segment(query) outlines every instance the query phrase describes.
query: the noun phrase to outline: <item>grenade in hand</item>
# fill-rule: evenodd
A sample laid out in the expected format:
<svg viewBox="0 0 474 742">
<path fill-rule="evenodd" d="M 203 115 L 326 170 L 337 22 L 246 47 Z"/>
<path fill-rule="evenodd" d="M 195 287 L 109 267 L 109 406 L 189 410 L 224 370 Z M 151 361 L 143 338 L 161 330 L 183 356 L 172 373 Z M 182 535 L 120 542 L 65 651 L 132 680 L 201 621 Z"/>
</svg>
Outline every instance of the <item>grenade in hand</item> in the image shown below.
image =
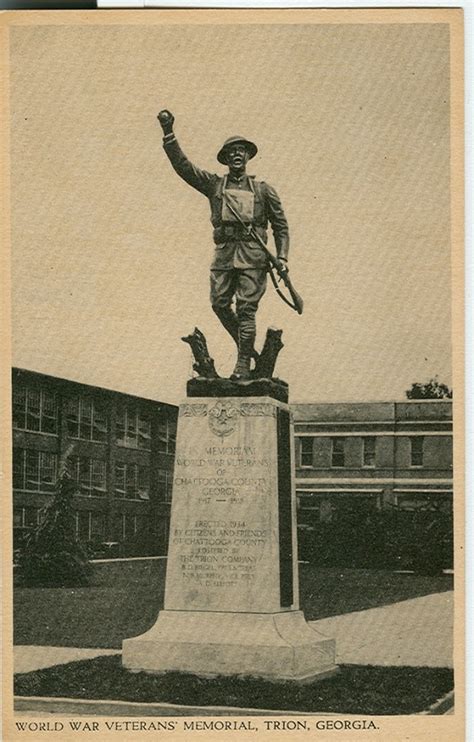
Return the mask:
<svg viewBox="0 0 474 742">
<path fill-rule="evenodd" d="M 158 115 L 158 119 L 160 123 L 163 130 L 164 134 L 171 133 L 172 131 L 174 121 L 174 117 L 170 111 L 165 109 L 160 111 Z"/>
</svg>

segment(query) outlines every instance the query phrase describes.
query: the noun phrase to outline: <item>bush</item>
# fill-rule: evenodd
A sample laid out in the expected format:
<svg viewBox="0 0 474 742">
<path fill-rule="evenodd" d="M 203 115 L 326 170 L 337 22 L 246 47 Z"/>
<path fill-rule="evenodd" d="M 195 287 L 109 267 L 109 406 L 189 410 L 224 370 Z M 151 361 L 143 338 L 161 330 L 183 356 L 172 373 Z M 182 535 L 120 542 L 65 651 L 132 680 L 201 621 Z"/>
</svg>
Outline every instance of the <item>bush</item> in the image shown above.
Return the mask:
<svg viewBox="0 0 474 742">
<path fill-rule="evenodd" d="M 47 586 L 68 587 L 88 585 L 91 574 L 91 568 L 85 548 L 76 540 L 74 513 L 72 506 L 72 499 L 77 486 L 68 473 L 66 464 L 57 481 L 55 495 L 50 505 L 43 509 L 41 522 L 27 534 L 19 553 L 18 562 L 19 575 L 22 582 L 30 586 Z"/>
<path fill-rule="evenodd" d="M 411 511 L 395 507 L 391 510 L 375 511 L 353 510 L 349 506 L 339 508 L 331 522 L 320 522 L 317 517 L 298 529 L 300 559 L 325 567 L 384 569 L 410 569 L 420 574 L 431 575 L 442 573 L 443 568 L 452 568 L 452 514 L 435 507 Z"/>
</svg>

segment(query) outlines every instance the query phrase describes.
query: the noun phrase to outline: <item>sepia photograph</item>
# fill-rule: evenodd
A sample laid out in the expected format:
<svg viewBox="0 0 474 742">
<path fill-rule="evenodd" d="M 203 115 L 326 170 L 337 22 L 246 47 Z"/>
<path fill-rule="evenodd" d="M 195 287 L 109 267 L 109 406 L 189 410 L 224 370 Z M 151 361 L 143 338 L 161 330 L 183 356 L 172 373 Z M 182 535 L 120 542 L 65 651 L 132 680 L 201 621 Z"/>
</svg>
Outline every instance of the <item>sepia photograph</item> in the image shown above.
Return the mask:
<svg viewBox="0 0 474 742">
<path fill-rule="evenodd" d="M 462 9 L 375 10 L 238 10 L 3 12 L 0 25 L 4 62 L 2 103 L 5 122 L 3 174 L 6 187 L 3 263 L 7 363 L 3 379 L 4 740 L 148 740 L 160 735 L 171 740 L 327 740 L 463 740 L 463 410 Z"/>
</svg>

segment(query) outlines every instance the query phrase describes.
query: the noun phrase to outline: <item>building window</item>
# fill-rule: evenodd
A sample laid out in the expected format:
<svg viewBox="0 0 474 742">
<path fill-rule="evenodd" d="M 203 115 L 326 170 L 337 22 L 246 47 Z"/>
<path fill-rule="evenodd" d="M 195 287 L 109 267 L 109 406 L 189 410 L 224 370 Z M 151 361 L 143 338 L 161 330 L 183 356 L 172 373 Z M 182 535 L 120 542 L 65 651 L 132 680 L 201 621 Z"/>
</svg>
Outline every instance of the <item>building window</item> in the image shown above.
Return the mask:
<svg viewBox="0 0 474 742">
<path fill-rule="evenodd" d="M 396 506 L 402 510 L 430 512 L 437 515 L 441 513 L 449 515 L 452 514 L 452 492 L 448 495 L 439 496 L 435 490 L 430 494 L 414 492 L 413 493 L 396 496 Z"/>
<path fill-rule="evenodd" d="M 345 463 L 345 439 L 341 437 L 332 438 L 331 467 L 344 467 Z"/>
<path fill-rule="evenodd" d="M 117 419 L 117 434 L 116 441 L 119 446 L 150 450 L 151 446 L 151 423 L 148 415 L 136 409 L 126 407 L 118 411 Z"/>
<path fill-rule="evenodd" d="M 28 527 L 30 528 L 36 526 L 40 521 L 40 509 L 33 507 L 15 507 L 13 513 L 13 528 L 23 527 L 22 528 Z"/>
<path fill-rule="evenodd" d="M 105 536 L 105 517 L 104 513 L 100 512 L 84 510 L 80 510 L 75 512 L 75 530 L 77 539 L 84 542 L 99 542 L 103 540 Z"/>
<path fill-rule="evenodd" d="M 321 523 L 328 523 L 332 522 L 334 517 L 335 507 L 331 497 L 326 499 L 321 499 L 320 503 L 319 512 L 319 519 Z"/>
<path fill-rule="evenodd" d="M 77 483 L 79 487 L 79 494 L 90 497 L 104 497 L 107 491 L 106 476 L 106 462 L 101 460 L 85 457 L 74 456 L 70 458 L 70 473 Z"/>
<path fill-rule="evenodd" d="M 114 539 L 117 541 L 122 541 L 128 538 L 131 538 L 137 534 L 138 526 L 138 520 L 137 515 L 133 514 L 117 513 L 114 518 Z"/>
<path fill-rule="evenodd" d="M 158 485 L 158 489 L 159 499 L 164 502 L 171 502 L 172 492 L 172 485 L 173 473 L 170 471 L 162 469 L 158 469 L 157 475 Z"/>
<path fill-rule="evenodd" d="M 57 460 L 57 455 L 53 453 L 39 451 L 30 449 L 13 448 L 13 488 L 19 490 L 48 493 L 53 491 L 56 482 Z"/>
<path fill-rule="evenodd" d="M 135 464 L 117 462 L 115 468 L 115 496 L 119 498 L 143 500 L 149 500 L 149 493 L 150 489 L 149 482 L 149 468 Z"/>
<path fill-rule="evenodd" d="M 410 444 L 411 448 L 410 453 L 410 465 L 413 467 L 419 467 L 423 466 L 423 453 L 424 437 L 422 436 L 410 437 Z"/>
<path fill-rule="evenodd" d="M 79 439 L 97 442 L 105 442 L 107 438 L 108 424 L 105 408 L 97 401 L 89 398 L 76 396 L 69 399 L 66 406 L 66 415 L 68 434 L 71 438 Z"/>
<path fill-rule="evenodd" d="M 55 394 L 39 389 L 26 387 L 21 385 L 15 387 L 13 393 L 13 427 L 17 429 L 52 434 L 57 434 L 58 426 L 58 418 L 57 399 Z"/>
<path fill-rule="evenodd" d="M 363 437 L 363 467 L 375 467 L 375 449 L 376 441 L 375 436 Z"/>
<path fill-rule="evenodd" d="M 174 454 L 176 449 L 176 432 L 177 426 L 176 421 L 174 421 L 167 418 L 160 421 L 158 425 L 158 451 L 165 453 Z"/>
<path fill-rule="evenodd" d="M 300 440 L 300 463 L 302 467 L 313 467 L 313 437 L 301 437 Z"/>
</svg>

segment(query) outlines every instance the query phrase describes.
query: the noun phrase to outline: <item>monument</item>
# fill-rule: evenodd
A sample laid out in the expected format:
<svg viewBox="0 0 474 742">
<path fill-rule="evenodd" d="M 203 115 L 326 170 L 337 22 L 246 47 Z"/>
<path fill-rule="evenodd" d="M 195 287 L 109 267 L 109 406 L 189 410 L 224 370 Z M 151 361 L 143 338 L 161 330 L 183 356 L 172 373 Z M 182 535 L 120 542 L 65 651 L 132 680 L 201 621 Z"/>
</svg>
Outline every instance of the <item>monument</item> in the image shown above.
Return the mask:
<svg viewBox="0 0 474 742">
<path fill-rule="evenodd" d="M 278 353 L 282 346 L 281 331 L 269 329 L 261 354 L 255 351 L 255 313 L 265 289 L 267 271 L 277 270 L 290 295 L 283 299 L 301 314 L 302 302 L 287 276 L 288 226 L 276 191 L 246 175 L 246 163 L 257 151 L 256 145 L 241 137 L 231 137 L 217 155 L 220 162 L 229 166 L 228 176 L 214 176 L 193 166 L 179 148 L 173 133 L 173 116 L 165 110 L 158 116 L 164 130 L 164 147 L 177 173 L 209 198 L 216 248 L 211 271 L 211 299 L 214 311 L 237 344 L 237 363 L 229 379 L 218 377 L 203 334 L 197 329 L 185 339 L 193 351 L 197 376 L 187 382 L 187 398 L 180 403 L 164 605 L 154 625 L 143 635 L 123 640 L 122 663 L 129 670 L 156 673 L 179 670 L 204 676 L 227 675 L 249 675 L 278 680 L 306 681 L 336 673 L 334 641 L 314 632 L 299 609 L 293 431 L 287 384 L 272 376 Z M 266 222 L 271 222 L 278 254 L 275 258 L 266 250 Z M 235 297 L 236 313 L 230 306 Z"/>
</svg>

